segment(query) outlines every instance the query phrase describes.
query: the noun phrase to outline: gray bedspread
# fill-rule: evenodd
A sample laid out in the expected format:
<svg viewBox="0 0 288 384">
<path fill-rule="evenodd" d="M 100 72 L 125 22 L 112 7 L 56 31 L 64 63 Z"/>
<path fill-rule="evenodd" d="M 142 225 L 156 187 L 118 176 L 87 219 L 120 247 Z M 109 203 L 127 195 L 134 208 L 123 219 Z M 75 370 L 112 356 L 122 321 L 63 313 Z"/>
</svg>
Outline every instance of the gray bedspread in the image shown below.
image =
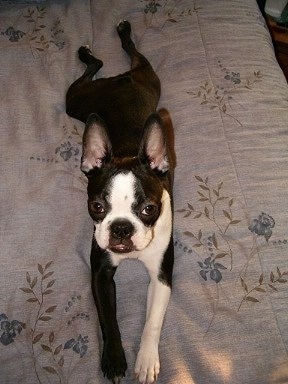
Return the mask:
<svg viewBox="0 0 288 384">
<path fill-rule="evenodd" d="M 121 48 L 115 27 L 121 19 L 130 19 L 137 48 L 150 60 L 162 81 L 162 94 L 159 106 L 169 109 L 174 123 L 177 160 L 174 195 L 175 201 L 175 263 L 173 289 L 160 340 L 161 373 L 158 384 L 288 384 L 288 122 L 288 87 L 283 74 L 276 61 L 269 33 L 255 0 L 84 0 L 0 2 L 0 91 L 1 163 L 0 186 L 1 243 L 0 266 L 0 384 L 107 384 L 100 371 L 101 338 L 97 316 L 90 289 L 90 248 L 93 226 L 86 207 L 86 180 L 79 170 L 83 124 L 65 114 L 65 94 L 68 87 L 84 71 L 84 65 L 77 58 L 77 48 L 88 43 L 96 55 L 105 62 L 98 76 L 114 75 L 129 69 L 129 60 Z M 144 322 L 148 275 L 141 263 L 125 261 L 117 270 L 118 319 L 129 368 L 122 384 L 135 383 L 133 370 Z"/>
</svg>

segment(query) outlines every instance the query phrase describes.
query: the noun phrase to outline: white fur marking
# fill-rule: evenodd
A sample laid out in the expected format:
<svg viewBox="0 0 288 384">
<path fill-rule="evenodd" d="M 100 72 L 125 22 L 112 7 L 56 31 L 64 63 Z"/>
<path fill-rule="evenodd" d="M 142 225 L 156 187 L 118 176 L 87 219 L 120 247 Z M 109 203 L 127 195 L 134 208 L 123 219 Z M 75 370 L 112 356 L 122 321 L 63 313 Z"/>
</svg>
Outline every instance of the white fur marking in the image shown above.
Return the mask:
<svg viewBox="0 0 288 384">
<path fill-rule="evenodd" d="M 143 261 L 149 272 L 151 280 L 148 288 L 147 303 L 146 322 L 142 336 L 140 347 L 135 366 L 135 372 L 140 383 L 152 384 L 156 380 L 160 370 L 160 366 L 158 348 L 161 330 L 166 310 L 170 297 L 171 289 L 158 280 L 158 276 L 164 254 L 169 243 L 172 229 L 172 222 L 171 201 L 168 193 L 165 189 L 162 196 L 162 211 L 154 229 L 154 238 L 139 258 Z"/>
<path fill-rule="evenodd" d="M 125 258 L 137 258 L 143 262 L 148 270 L 151 280 L 148 288 L 147 303 L 146 321 L 135 366 L 135 372 L 140 383 L 145 384 L 151 384 L 156 381 L 160 370 L 160 365 L 158 347 L 161 330 L 166 310 L 170 297 L 171 289 L 160 281 L 158 277 L 164 254 L 169 244 L 172 230 L 172 220 L 171 201 L 168 192 L 164 189 L 161 201 L 162 203 L 162 209 L 159 217 L 153 229 L 145 227 L 143 223 L 138 219 L 132 211 L 132 205 L 135 200 L 135 176 L 130 172 L 127 174 L 120 174 L 116 175 L 112 182 L 111 196 L 109 202 L 113 208 L 100 225 L 96 225 L 95 235 L 98 243 L 102 248 L 107 248 L 109 241 L 109 224 L 116 218 L 125 218 L 131 221 L 136 229 L 136 233 L 132 238 L 139 250 L 120 255 L 109 251 L 112 264 L 116 266 Z"/>
<path fill-rule="evenodd" d="M 169 287 L 160 282 L 156 277 L 152 278 L 148 288 L 147 309 L 147 318 L 141 340 L 140 349 L 138 353 L 135 368 L 135 372 L 140 383 L 154 383 L 157 379 L 160 369 L 160 365 L 158 348 L 162 325 L 169 300 L 171 291 Z"/>
<path fill-rule="evenodd" d="M 153 229 L 145 226 L 132 210 L 132 205 L 135 201 L 135 185 L 136 179 L 133 173 L 131 172 L 125 174 L 120 173 L 113 178 L 111 182 L 111 194 L 109 198 L 109 203 L 112 208 L 105 218 L 102 223 L 95 224 L 95 236 L 100 247 L 107 250 L 109 246 L 109 225 L 116 219 L 126 219 L 130 221 L 135 228 L 135 232 L 131 239 L 137 250 L 126 254 L 118 254 L 110 252 L 112 264 L 116 266 L 119 262 L 125 258 L 135 258 L 139 256 L 139 252 L 147 247 L 153 238 Z"/>
</svg>

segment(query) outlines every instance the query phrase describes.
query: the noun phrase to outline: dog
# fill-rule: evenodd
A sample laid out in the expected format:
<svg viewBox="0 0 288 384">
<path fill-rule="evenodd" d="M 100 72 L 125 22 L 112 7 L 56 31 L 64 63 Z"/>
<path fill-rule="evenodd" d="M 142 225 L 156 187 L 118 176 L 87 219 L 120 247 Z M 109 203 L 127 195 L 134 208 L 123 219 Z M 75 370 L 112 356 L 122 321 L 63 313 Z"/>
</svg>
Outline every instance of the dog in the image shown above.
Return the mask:
<svg viewBox="0 0 288 384">
<path fill-rule="evenodd" d="M 93 56 L 89 46 L 80 46 L 78 53 L 80 60 L 87 65 L 84 74 L 69 87 L 66 96 L 66 110 L 68 115 L 81 121 L 86 124 L 83 136 L 83 151 L 81 161 L 81 169 L 87 177 L 88 211 L 94 223 L 91 254 L 92 291 L 97 310 L 103 338 L 103 348 L 101 367 L 104 375 L 113 383 L 119 383 L 124 376 L 127 366 L 116 316 L 116 301 L 115 284 L 113 277 L 120 262 L 127 258 L 141 260 L 147 268 L 150 278 L 148 289 L 146 321 L 135 366 L 135 373 L 140 383 L 152 383 L 156 381 L 160 368 L 158 349 L 161 328 L 171 292 L 174 255 L 172 234 L 173 226 L 173 204 L 172 191 L 175 156 L 173 142 L 173 127 L 168 111 L 162 109 L 157 114 L 156 110 L 160 94 L 160 81 L 147 59 L 137 51 L 131 37 L 131 24 L 125 20 L 118 23 L 117 30 L 123 48 L 131 58 L 131 70 L 115 77 L 92 79 L 103 65 L 102 61 Z"/>
</svg>

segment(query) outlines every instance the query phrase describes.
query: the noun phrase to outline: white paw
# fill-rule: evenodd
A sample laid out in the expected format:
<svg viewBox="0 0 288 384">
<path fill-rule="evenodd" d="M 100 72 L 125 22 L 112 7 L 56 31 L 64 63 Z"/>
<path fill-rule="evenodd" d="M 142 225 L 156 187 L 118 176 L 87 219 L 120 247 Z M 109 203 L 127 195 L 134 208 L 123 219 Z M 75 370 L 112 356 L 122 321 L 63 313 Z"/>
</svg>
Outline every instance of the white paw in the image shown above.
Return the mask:
<svg viewBox="0 0 288 384">
<path fill-rule="evenodd" d="M 153 348 L 146 346 L 142 346 L 138 354 L 135 366 L 135 373 L 139 383 L 144 384 L 150 384 L 154 383 L 157 379 L 158 375 L 160 371 L 160 364 L 159 359 L 158 348 Z"/>
</svg>

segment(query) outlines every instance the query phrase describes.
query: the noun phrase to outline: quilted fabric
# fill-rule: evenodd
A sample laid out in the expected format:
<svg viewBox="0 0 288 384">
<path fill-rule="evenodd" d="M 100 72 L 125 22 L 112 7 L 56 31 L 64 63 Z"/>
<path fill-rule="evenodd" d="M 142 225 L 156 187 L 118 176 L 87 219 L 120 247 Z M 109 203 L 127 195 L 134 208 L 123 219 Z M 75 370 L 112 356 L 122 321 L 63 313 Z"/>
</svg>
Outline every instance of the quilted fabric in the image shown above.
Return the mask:
<svg viewBox="0 0 288 384">
<path fill-rule="evenodd" d="M 105 63 L 98 76 L 114 75 L 129 69 L 129 60 L 122 50 L 115 27 L 121 18 L 131 21 L 136 46 L 151 62 L 161 79 L 162 93 L 159 106 L 169 109 L 174 123 L 177 160 L 174 194 L 175 206 L 175 263 L 173 289 L 160 340 L 161 373 L 158 384 L 279 384 L 288 382 L 287 350 L 288 346 L 288 236 L 287 232 L 288 182 L 287 152 L 288 86 L 276 60 L 268 30 L 255 2 L 248 0 L 157 0 L 86 0 L 52 1 L 37 4 L 16 4 L 1 8 L 0 17 L 1 138 L 0 147 L 1 170 L 0 183 L 1 196 L 0 343 L 0 381 L 4 384 L 70 383 L 103 384 L 107 382 L 100 371 L 101 339 L 97 316 L 90 289 L 89 255 L 93 226 L 86 207 L 86 180 L 79 170 L 83 124 L 65 114 L 65 93 L 71 83 L 83 73 L 84 67 L 77 57 L 77 48 L 88 43 L 94 54 Z M 133 371 L 145 318 L 145 307 L 148 276 L 140 262 L 127 262 L 121 264 L 116 273 L 118 318 L 129 368 L 122 384 L 135 383 Z"/>
</svg>

